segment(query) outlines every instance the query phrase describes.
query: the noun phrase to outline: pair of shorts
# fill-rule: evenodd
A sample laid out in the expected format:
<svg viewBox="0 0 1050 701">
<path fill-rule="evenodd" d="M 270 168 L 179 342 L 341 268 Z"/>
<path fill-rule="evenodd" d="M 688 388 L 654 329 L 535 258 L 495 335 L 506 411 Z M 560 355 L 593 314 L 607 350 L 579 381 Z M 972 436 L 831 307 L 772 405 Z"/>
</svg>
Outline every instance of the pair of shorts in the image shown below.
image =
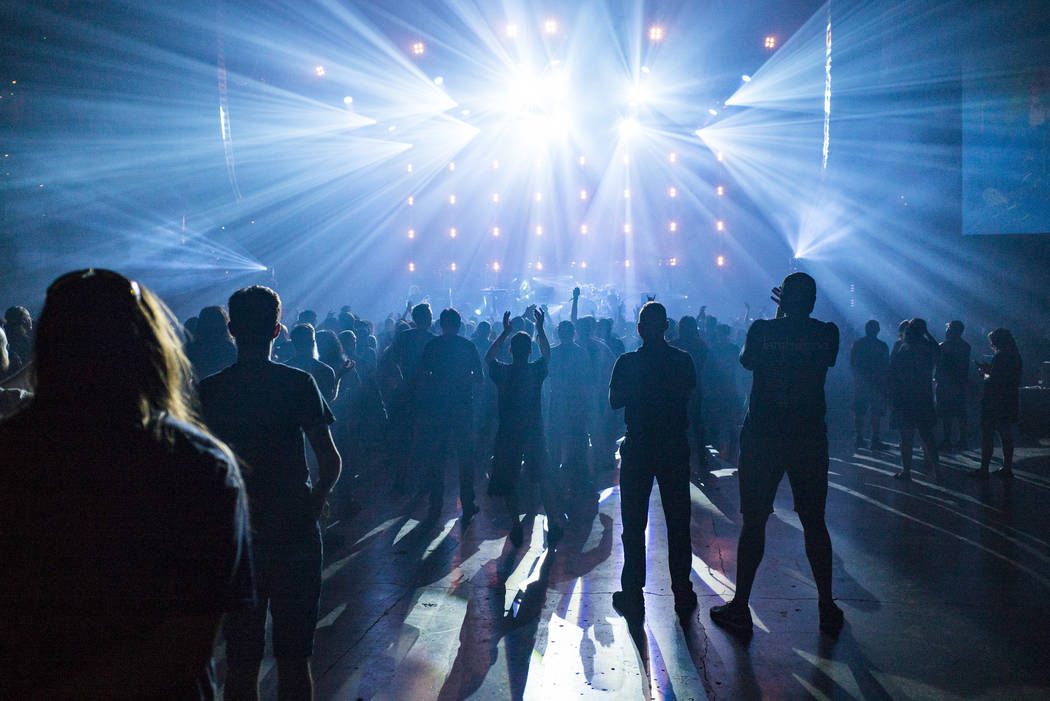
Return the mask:
<svg viewBox="0 0 1050 701">
<path fill-rule="evenodd" d="M 741 514 L 766 517 L 773 512 L 773 505 L 780 481 L 786 472 L 790 483 L 794 501 L 794 510 L 801 516 L 820 516 L 824 514 L 828 490 L 829 455 L 826 428 L 822 425 L 790 433 L 761 432 L 746 422 L 741 433 L 738 477 L 739 483 Z"/>
<path fill-rule="evenodd" d="M 268 608 L 273 620 L 273 652 L 276 659 L 299 659 L 312 657 L 314 633 L 318 616 L 322 574 L 322 544 L 319 533 L 308 541 L 291 545 L 253 547 L 253 563 L 256 586 L 256 606 L 228 613 L 224 625 L 227 661 L 232 666 L 258 666 L 264 657 L 266 616 Z"/>
<path fill-rule="evenodd" d="M 488 492 L 491 496 L 504 496 L 515 492 L 523 461 L 530 481 L 537 483 L 543 480 L 546 448 L 542 431 L 516 431 L 510 432 L 499 430 L 495 439 L 493 455 L 493 463 Z"/>
</svg>

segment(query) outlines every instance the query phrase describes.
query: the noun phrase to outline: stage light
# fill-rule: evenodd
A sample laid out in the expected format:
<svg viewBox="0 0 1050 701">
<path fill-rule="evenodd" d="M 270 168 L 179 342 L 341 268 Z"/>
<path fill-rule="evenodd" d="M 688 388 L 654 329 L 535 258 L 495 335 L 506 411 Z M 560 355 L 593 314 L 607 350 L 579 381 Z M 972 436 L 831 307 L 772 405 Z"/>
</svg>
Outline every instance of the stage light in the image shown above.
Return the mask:
<svg viewBox="0 0 1050 701">
<path fill-rule="evenodd" d="M 492 202 L 498 204 L 500 200 L 500 195 L 497 191 L 492 194 Z"/>
<path fill-rule="evenodd" d="M 673 257 L 671 258 L 670 258 L 668 262 L 671 267 L 676 267 L 677 265 L 677 258 Z"/>
<path fill-rule="evenodd" d="M 451 205 L 455 205 L 456 203 L 456 196 L 453 194 L 449 196 L 449 204 Z"/>
<path fill-rule="evenodd" d="M 647 66 L 642 66 L 641 69 L 642 73 L 647 74 L 651 73 L 650 72 L 650 68 Z"/>
<path fill-rule="evenodd" d="M 455 227 L 451 227 L 453 228 L 450 228 L 449 233 L 450 238 L 456 238 L 457 234 L 457 231 Z"/>
<path fill-rule="evenodd" d="M 586 190 L 580 190 L 579 196 L 580 200 L 586 200 L 588 196 L 588 194 Z"/>
<path fill-rule="evenodd" d="M 455 162 L 450 162 L 448 167 L 449 171 L 455 171 Z"/>
<path fill-rule="evenodd" d="M 713 116 L 717 116 L 718 115 L 718 111 L 717 110 L 713 108 L 708 108 L 708 113 Z"/>
<path fill-rule="evenodd" d="M 586 261 L 582 261 L 580 262 L 580 266 L 582 269 L 586 269 L 587 267 L 587 263 Z"/>
<path fill-rule="evenodd" d="M 543 228 L 540 224 L 535 227 L 535 232 L 537 236 L 542 236 L 543 234 Z"/>
<path fill-rule="evenodd" d="M 415 266 L 413 262 L 410 262 L 408 265 L 409 272 L 415 272 Z"/>
<path fill-rule="evenodd" d="M 353 98 L 350 96 L 345 96 L 343 99 L 344 104 L 351 105 L 353 104 Z"/>
<path fill-rule="evenodd" d="M 631 264 L 630 260 L 628 259 L 624 261 L 624 266 L 625 268 L 629 268 Z"/>
<path fill-rule="evenodd" d="M 410 162 L 408 165 L 407 163 L 406 169 L 408 173 L 412 173 L 413 171 L 413 166 Z"/>
<path fill-rule="evenodd" d="M 500 265 L 498 261 L 494 261 L 492 265 L 492 267 L 493 271 L 498 272 L 500 269 Z"/>
<path fill-rule="evenodd" d="M 724 186 L 720 185 L 716 187 L 716 195 L 720 197 L 724 195 L 725 189 L 724 191 Z"/>
<path fill-rule="evenodd" d="M 581 224 L 580 227 L 580 234 L 585 236 L 588 232 L 588 225 L 586 224 Z"/>
<path fill-rule="evenodd" d="M 678 162 L 677 161 L 677 154 L 674 152 L 670 152 L 669 155 L 669 162 L 674 163 Z"/>
<path fill-rule="evenodd" d="M 723 267 L 725 264 L 725 257 L 721 255 L 719 255 L 716 259 L 716 265 L 719 267 Z"/>
<path fill-rule="evenodd" d="M 624 194 L 623 195 L 624 199 L 630 199 L 631 195 L 631 192 L 629 188 L 628 188 L 624 190 Z"/>
<path fill-rule="evenodd" d="M 492 229 L 492 236 L 495 237 L 499 237 L 500 233 L 500 230 L 498 226 L 494 226 Z"/>
<path fill-rule="evenodd" d="M 655 42 L 662 41 L 664 37 L 664 32 L 663 28 L 657 25 L 654 25 L 649 28 L 649 40 Z"/>
<path fill-rule="evenodd" d="M 510 38 L 517 37 L 518 33 L 518 25 L 514 23 L 509 23 L 505 25 L 505 35 Z"/>
<path fill-rule="evenodd" d="M 716 151 L 716 160 L 719 162 L 724 162 L 724 157 L 722 152 L 718 151 L 717 153 Z"/>
<path fill-rule="evenodd" d="M 751 82 L 752 79 L 750 75 L 744 75 L 741 76 L 742 81 L 745 82 Z"/>
<path fill-rule="evenodd" d="M 453 272 L 455 272 L 457 268 L 456 263 L 454 262 L 452 262 L 450 266 L 450 270 Z"/>
<path fill-rule="evenodd" d="M 536 192 L 535 195 L 535 201 L 538 203 L 542 202 L 543 197 L 541 192 Z"/>
<path fill-rule="evenodd" d="M 498 160 L 494 160 L 493 163 L 492 168 L 495 169 L 499 169 L 499 162 Z"/>
<path fill-rule="evenodd" d="M 677 230 L 677 222 L 672 220 L 669 224 L 669 231 L 672 232 L 676 232 Z"/>
<path fill-rule="evenodd" d="M 541 270 L 543 269 L 543 265 L 542 261 L 537 261 L 535 266 L 537 270 Z"/>
<path fill-rule="evenodd" d="M 771 35 L 765 37 L 764 43 L 764 47 L 771 50 L 776 47 L 776 37 Z"/>
<path fill-rule="evenodd" d="M 720 232 L 723 232 L 725 227 L 724 226 L 724 221 L 720 220 L 716 220 L 716 230 Z"/>
<path fill-rule="evenodd" d="M 623 230 L 625 234 L 630 234 L 631 232 L 631 224 L 628 222 L 623 225 Z"/>
<path fill-rule="evenodd" d="M 414 239 L 415 237 L 415 233 L 414 229 L 409 229 L 408 232 L 408 238 L 410 239 Z"/>
<path fill-rule="evenodd" d="M 414 42 L 411 46 L 411 51 L 413 55 L 418 56 L 423 55 L 425 50 L 425 46 L 423 42 Z"/>
<path fill-rule="evenodd" d="M 586 161 L 585 156 L 581 155 L 580 155 L 577 160 L 578 160 L 578 164 L 583 167 L 586 163 Z"/>
<path fill-rule="evenodd" d="M 409 196 L 407 200 L 407 205 L 410 206 L 414 206 L 414 196 Z"/>
<path fill-rule="evenodd" d="M 317 76 L 321 77 L 325 76 L 326 72 L 324 66 L 322 65 L 317 65 L 314 70 Z"/>
<path fill-rule="evenodd" d="M 629 138 L 636 136 L 641 131 L 641 126 L 637 119 L 629 116 L 620 122 L 620 133 L 622 137 Z"/>
<path fill-rule="evenodd" d="M 434 84 L 438 86 L 442 86 L 444 82 L 444 80 L 443 76 L 438 76 L 433 79 Z"/>
<path fill-rule="evenodd" d="M 543 28 L 545 33 L 551 35 L 558 33 L 558 24 L 556 20 L 551 18 L 547 18 L 544 22 Z"/>
<path fill-rule="evenodd" d="M 668 193 L 669 197 L 673 199 L 677 197 L 678 192 L 676 187 L 672 186 L 671 188 L 670 186 Z"/>
</svg>

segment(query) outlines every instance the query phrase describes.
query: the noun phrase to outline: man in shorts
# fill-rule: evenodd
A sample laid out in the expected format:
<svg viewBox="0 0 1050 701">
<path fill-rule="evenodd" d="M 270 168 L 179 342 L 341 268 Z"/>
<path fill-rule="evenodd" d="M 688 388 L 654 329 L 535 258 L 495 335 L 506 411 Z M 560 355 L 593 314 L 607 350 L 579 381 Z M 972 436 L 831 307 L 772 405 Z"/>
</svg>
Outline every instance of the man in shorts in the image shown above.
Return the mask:
<svg viewBox="0 0 1050 701">
<path fill-rule="evenodd" d="M 841 630 L 844 621 L 842 612 L 833 601 L 831 588 L 832 548 L 824 517 L 828 485 L 828 448 L 826 431 L 824 386 L 827 370 L 835 364 L 839 343 L 837 326 L 810 318 L 816 299 L 816 283 L 808 274 L 797 272 L 786 277 L 781 287 L 773 289 L 773 299 L 778 305 L 776 320 L 756 320 L 750 328 L 739 362 L 754 374 L 748 413 L 743 424 L 738 477 L 743 524 L 737 550 L 737 586 L 733 600 L 711 609 L 710 616 L 716 624 L 742 637 L 752 633 L 752 618 L 748 604 L 756 572 L 764 552 L 765 528 L 781 478 L 787 473 L 794 498 L 794 506 L 804 529 L 805 547 L 817 588 L 821 631 L 834 634 Z"/>
<path fill-rule="evenodd" d="M 258 677 L 264 650 L 267 609 L 273 618 L 273 649 L 277 664 L 279 698 L 311 699 L 312 681 L 310 666 L 322 578 L 322 541 L 318 521 L 341 470 L 341 460 L 328 427 L 335 420 L 314 379 L 307 372 L 270 361 L 271 345 L 280 332 L 280 299 L 272 289 L 256 285 L 235 292 L 229 300 L 230 330 L 237 344 L 237 363 L 201 381 L 199 394 L 206 424 L 242 461 L 253 530 L 252 553 L 257 585 L 257 606 L 228 614 L 224 628 L 228 669 L 225 690 L 226 700 L 258 699 Z M 305 456 L 305 440 L 309 441 L 317 457 L 319 477 L 312 482 Z"/>
</svg>

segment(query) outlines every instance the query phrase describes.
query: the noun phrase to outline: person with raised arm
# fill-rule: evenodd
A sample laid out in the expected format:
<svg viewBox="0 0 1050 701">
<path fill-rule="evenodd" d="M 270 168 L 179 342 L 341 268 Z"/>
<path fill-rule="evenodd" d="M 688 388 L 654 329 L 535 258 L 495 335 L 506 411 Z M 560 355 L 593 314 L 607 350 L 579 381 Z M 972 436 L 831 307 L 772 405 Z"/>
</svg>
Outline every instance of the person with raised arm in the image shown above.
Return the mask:
<svg viewBox="0 0 1050 701">
<path fill-rule="evenodd" d="M 523 460 L 531 482 L 539 486 L 548 521 L 548 543 L 553 547 L 563 534 L 563 515 L 554 495 L 550 479 L 545 474 L 545 449 L 541 400 L 542 385 L 548 373 L 551 351 L 544 329 L 545 315 L 542 310 L 531 307 L 525 312 L 535 316 L 536 340 L 542 357 L 529 363 L 532 339 L 528 333 L 520 331 L 513 334 L 509 310 L 503 314 L 503 330 L 487 351 L 485 358 L 490 378 L 498 389 L 498 424 L 488 493 L 493 496 L 503 496 L 511 519 L 510 540 L 516 547 L 522 544 L 524 536 L 517 495 Z M 497 356 L 509 336 L 512 362 L 508 364 L 498 361 Z"/>
</svg>

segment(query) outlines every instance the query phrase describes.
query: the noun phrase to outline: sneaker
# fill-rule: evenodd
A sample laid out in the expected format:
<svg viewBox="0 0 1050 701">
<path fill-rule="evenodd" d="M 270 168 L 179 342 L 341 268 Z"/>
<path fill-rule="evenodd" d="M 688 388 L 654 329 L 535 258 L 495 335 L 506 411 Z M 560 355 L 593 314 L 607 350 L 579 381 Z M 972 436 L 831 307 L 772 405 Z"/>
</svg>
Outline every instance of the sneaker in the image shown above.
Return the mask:
<svg viewBox="0 0 1050 701">
<path fill-rule="evenodd" d="M 698 604 L 697 596 L 693 590 L 689 589 L 686 593 L 676 594 L 674 607 L 677 615 L 682 622 L 686 622 L 697 608 Z"/>
<path fill-rule="evenodd" d="M 461 521 L 461 525 L 464 529 L 471 523 L 473 519 L 479 512 L 479 507 L 475 504 L 469 504 L 464 506 Z"/>
<path fill-rule="evenodd" d="M 516 548 L 521 546 L 524 538 L 523 527 L 521 521 L 516 521 L 515 525 L 510 529 L 509 538 L 511 542 Z"/>
<path fill-rule="evenodd" d="M 564 530 L 561 526 L 551 523 L 548 527 L 548 532 L 547 537 L 548 543 L 548 547 L 555 547 L 561 540 L 564 534 Z"/>
<path fill-rule="evenodd" d="M 820 622 L 819 627 L 821 632 L 834 635 L 840 632 L 844 625 L 844 612 L 833 602 L 829 602 L 819 604 L 819 614 Z"/>
<path fill-rule="evenodd" d="M 723 605 L 715 606 L 710 609 L 710 617 L 715 624 L 733 634 L 744 637 L 750 636 L 753 632 L 753 623 L 751 613 L 748 607 L 729 602 Z"/>
<path fill-rule="evenodd" d="M 623 591 L 618 591 L 612 594 L 612 600 L 613 608 L 625 618 L 632 620 L 639 620 L 644 618 L 644 599 L 641 594 L 633 596 Z"/>
</svg>

